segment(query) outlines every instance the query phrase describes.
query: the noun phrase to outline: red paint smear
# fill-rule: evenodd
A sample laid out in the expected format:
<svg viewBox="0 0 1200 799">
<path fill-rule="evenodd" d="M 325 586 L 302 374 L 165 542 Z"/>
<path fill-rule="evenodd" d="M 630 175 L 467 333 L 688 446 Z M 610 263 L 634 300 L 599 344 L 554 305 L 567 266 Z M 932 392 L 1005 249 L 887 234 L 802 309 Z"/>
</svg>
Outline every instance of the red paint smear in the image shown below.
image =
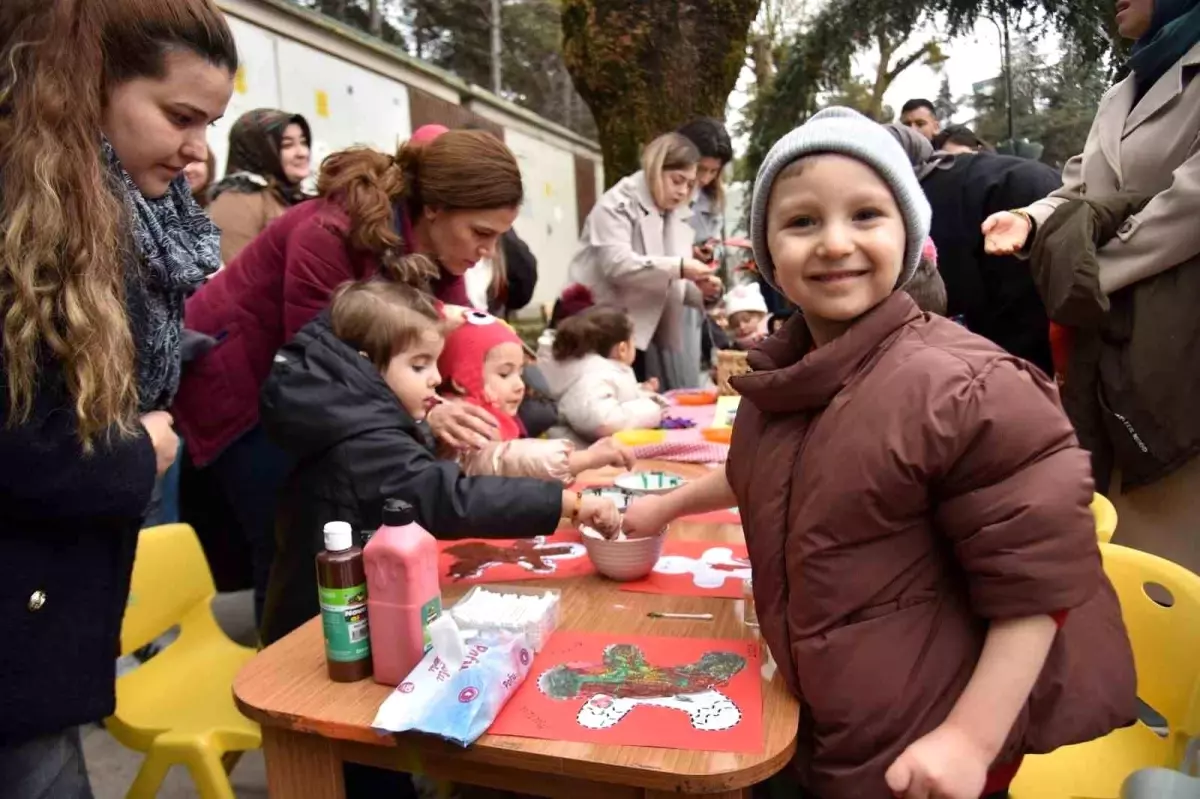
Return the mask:
<svg viewBox="0 0 1200 799">
<path fill-rule="evenodd" d="M 623 583 L 620 589 L 626 591 L 674 595 L 738 599 L 744 597 L 744 581 L 730 574 L 719 588 L 704 588 L 696 585 L 691 574 L 664 574 L 653 572 L 641 580 Z M 743 544 L 668 539 L 662 552 L 662 556 L 677 556 L 699 559 L 708 549 L 725 548 L 732 550 L 732 558 L 748 560 L 747 547 Z"/>
<path fill-rule="evenodd" d="M 487 734 L 612 745 L 707 751 L 757 753 L 763 750 L 763 733 L 760 647 L 756 641 L 678 638 L 586 633 L 560 630 L 554 634 L 544 650 L 536 656 L 530 674 L 490 728 Z M 694 728 L 687 713 L 676 709 L 646 706 L 635 707 L 608 729 L 588 729 L 575 720 L 587 697 L 559 700 L 547 696 L 538 688 L 538 677 L 556 665 L 574 663 L 602 664 L 605 646 L 616 643 L 638 646 L 649 663 L 656 666 L 682 666 L 695 663 L 707 652 L 732 652 L 746 658 L 746 665 L 725 684 L 716 688 L 739 707 L 742 719 L 729 730 L 709 731 Z"/>
</svg>

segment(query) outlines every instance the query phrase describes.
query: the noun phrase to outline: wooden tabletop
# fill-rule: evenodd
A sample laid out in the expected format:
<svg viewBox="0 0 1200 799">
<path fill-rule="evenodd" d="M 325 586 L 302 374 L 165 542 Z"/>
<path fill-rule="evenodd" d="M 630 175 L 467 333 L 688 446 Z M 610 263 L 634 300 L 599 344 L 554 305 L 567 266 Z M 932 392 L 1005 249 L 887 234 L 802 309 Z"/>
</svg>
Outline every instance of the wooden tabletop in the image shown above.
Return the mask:
<svg viewBox="0 0 1200 799">
<path fill-rule="evenodd" d="M 486 735 L 466 750 L 427 736 L 404 734 L 381 737 L 370 726 L 379 707 L 393 689 L 367 680 L 349 684 L 333 683 L 327 679 L 320 621 L 316 618 L 256 656 L 235 679 L 234 692 L 240 711 L 265 727 L 371 746 L 371 760 L 381 765 L 388 762 L 387 749 L 402 746 L 419 759 L 454 760 L 466 775 L 475 768 L 519 769 L 547 779 L 583 780 L 650 790 L 707 793 L 738 791 L 779 772 L 793 755 L 798 723 L 798 704 L 777 674 L 765 648 L 762 685 L 764 746 L 758 754 L 685 751 L 657 748 L 605 745 Z M 742 601 L 619 591 L 619 584 L 594 574 L 587 577 L 536 582 L 563 589 L 561 629 L 631 635 L 725 638 L 756 637 L 757 631 L 742 624 Z M 678 522 L 668 532 L 672 537 L 717 542 L 741 542 L 740 526 Z M 637 464 L 639 470 L 660 469 L 694 477 L 704 473 L 705 466 L 648 461 Z M 715 614 L 712 621 L 649 619 L 646 613 L 656 611 Z M 445 589 L 447 605 L 467 589 Z M 583 475 L 588 482 L 600 482 L 607 474 L 600 472 Z"/>
</svg>

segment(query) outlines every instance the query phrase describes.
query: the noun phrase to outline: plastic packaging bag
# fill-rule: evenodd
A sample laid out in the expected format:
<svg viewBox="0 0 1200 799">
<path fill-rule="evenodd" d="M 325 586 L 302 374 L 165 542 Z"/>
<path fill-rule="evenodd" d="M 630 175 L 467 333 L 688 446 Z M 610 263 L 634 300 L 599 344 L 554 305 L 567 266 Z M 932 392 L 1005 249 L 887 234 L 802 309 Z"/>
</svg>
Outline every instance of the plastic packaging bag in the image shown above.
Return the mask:
<svg viewBox="0 0 1200 799">
<path fill-rule="evenodd" d="M 471 637 L 464 642 L 465 653 L 460 666 L 452 670 L 435 647 L 381 705 L 372 726 L 382 732 L 418 731 L 437 736 L 467 747 L 485 732 L 529 673 L 533 652 L 524 634 Z"/>
</svg>

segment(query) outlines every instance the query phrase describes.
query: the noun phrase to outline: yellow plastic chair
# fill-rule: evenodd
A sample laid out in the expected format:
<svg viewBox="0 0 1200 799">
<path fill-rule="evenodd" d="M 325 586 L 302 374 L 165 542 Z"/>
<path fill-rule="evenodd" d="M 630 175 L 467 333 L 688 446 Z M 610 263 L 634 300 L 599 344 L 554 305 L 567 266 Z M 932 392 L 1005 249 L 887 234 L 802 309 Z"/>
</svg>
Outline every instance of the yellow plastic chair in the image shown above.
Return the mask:
<svg viewBox="0 0 1200 799">
<path fill-rule="evenodd" d="M 1110 543 L 1115 533 L 1118 523 L 1118 514 L 1112 502 L 1102 495 L 1096 493 L 1090 506 L 1095 520 L 1098 539 L 1102 543 Z"/>
<path fill-rule="evenodd" d="M 1200 577 L 1172 562 L 1147 553 L 1112 544 L 1101 544 L 1104 567 L 1120 598 L 1122 614 L 1132 642 L 1137 672 L 1139 697 L 1167 720 L 1167 730 L 1154 731 L 1141 721 L 1092 742 L 1062 748 L 1047 755 L 1026 757 L 1011 790 L 1012 799 L 1119 799 L 1122 782 L 1136 770 L 1151 767 L 1180 768 L 1189 739 L 1200 735 L 1200 581 Z M 1165 607 L 1150 596 L 1162 597 L 1160 586 L 1169 594 L 1170 607 Z M 1092 657 L 1104 657 L 1099 651 Z"/>
<path fill-rule="evenodd" d="M 261 747 L 260 727 L 240 714 L 231 695 L 234 676 L 256 652 L 229 640 L 218 626 L 210 608 L 216 588 L 196 534 L 188 525 L 169 525 L 142 530 L 139 539 L 130 595 L 121 633 L 121 652 L 126 655 L 144 646 L 175 625 L 180 625 L 180 637 L 148 661 L 116 681 L 116 712 L 104 721 L 108 731 L 124 745 L 147 755 L 127 795 L 130 799 L 153 799 L 171 765 L 186 765 L 203 799 L 235 799 L 228 775 L 242 752 Z"/>
</svg>

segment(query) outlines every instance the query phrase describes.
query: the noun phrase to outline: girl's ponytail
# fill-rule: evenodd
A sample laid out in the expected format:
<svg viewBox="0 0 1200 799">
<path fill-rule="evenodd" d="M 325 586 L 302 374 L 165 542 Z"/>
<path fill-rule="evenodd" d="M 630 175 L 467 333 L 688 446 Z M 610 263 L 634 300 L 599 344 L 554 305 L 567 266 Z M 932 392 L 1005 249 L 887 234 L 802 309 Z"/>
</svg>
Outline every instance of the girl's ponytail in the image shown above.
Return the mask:
<svg viewBox="0 0 1200 799">
<path fill-rule="evenodd" d="M 562 321 L 556 330 L 552 351 L 555 360 L 562 361 L 578 359 L 594 353 L 607 358 L 614 347 L 631 339 L 633 332 L 632 322 L 622 309 L 600 306 L 595 306 Z"/>
</svg>

